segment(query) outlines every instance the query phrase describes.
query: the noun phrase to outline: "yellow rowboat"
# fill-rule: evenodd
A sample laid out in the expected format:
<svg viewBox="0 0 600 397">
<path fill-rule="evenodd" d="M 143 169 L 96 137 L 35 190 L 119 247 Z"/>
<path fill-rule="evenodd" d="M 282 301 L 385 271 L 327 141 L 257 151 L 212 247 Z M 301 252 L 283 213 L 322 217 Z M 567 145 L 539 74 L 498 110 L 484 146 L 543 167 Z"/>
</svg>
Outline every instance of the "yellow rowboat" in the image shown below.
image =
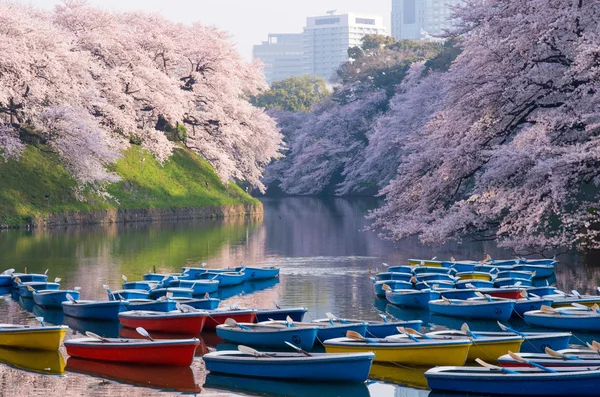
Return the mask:
<svg viewBox="0 0 600 397">
<path fill-rule="evenodd" d="M 469 272 L 460 272 L 455 275 L 459 280 L 477 280 L 490 281 L 494 278 L 492 274 L 485 272 L 471 271 Z"/>
<path fill-rule="evenodd" d="M 408 262 L 410 266 L 421 266 L 438 267 L 442 267 L 442 261 L 432 260 L 412 259 L 408 259 Z"/>
<path fill-rule="evenodd" d="M 467 358 L 468 363 L 478 358 L 485 360 L 490 360 L 495 362 L 500 356 L 505 355 L 507 351 L 519 352 L 521 345 L 524 341 L 523 337 L 517 335 L 511 336 L 503 336 L 493 337 L 479 336 L 475 333 L 476 338 L 469 336 L 466 332 L 457 330 L 446 330 L 426 333 L 426 335 L 435 339 L 442 338 L 448 338 L 453 340 L 470 339 L 472 342 Z"/>
<path fill-rule="evenodd" d="M 600 305 L 600 296 L 588 295 L 580 295 L 579 297 L 570 295 L 562 295 L 557 294 L 553 295 L 545 295 L 543 299 L 548 299 L 552 300 L 552 308 L 565 307 L 572 307 L 573 303 L 584 305 L 591 308 L 595 304 Z"/>
<path fill-rule="evenodd" d="M 70 329 L 66 326 L 57 326 L 35 327 L 24 325 L 0 324 L 0 346 L 14 348 L 38 350 L 57 351 L 62 343 L 68 329 Z"/>
<path fill-rule="evenodd" d="M 448 365 L 459 366 L 464 365 L 472 342 L 468 339 L 458 340 L 429 340 L 425 339 L 416 341 L 407 337 L 393 340 L 387 339 L 369 339 L 365 341 L 347 338 L 340 338 L 330 339 L 323 342 L 327 353 L 342 353 L 373 352 L 376 356 L 374 362 L 391 362 L 399 364 L 414 366 L 443 366 Z"/>
<path fill-rule="evenodd" d="M 37 373 L 49 375 L 65 375 L 65 361 L 62 355 L 59 351 L 28 350 L 16 349 L 0 348 L 0 363 L 22 370 Z"/>
<path fill-rule="evenodd" d="M 390 364 L 375 363 L 371 365 L 371 370 L 369 374 L 369 379 L 376 379 L 395 383 L 418 389 L 427 389 L 428 387 L 427 381 L 424 374 L 429 368 L 427 367 L 409 367 Z"/>
</svg>

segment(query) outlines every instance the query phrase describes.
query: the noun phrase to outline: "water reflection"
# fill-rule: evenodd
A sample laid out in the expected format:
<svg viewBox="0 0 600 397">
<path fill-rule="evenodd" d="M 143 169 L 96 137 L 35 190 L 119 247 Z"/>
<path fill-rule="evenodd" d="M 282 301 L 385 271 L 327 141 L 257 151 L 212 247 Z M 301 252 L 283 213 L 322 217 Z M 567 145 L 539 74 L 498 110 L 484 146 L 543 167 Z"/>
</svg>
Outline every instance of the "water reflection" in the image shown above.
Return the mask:
<svg viewBox="0 0 600 397">
<path fill-rule="evenodd" d="M 63 323 L 73 330 L 75 334 L 79 333 L 84 336 L 87 331 L 92 332 L 100 336 L 110 338 L 118 338 L 120 332 L 121 326 L 118 321 L 100 321 L 88 320 L 64 315 Z"/>
<path fill-rule="evenodd" d="M 391 364 L 384 364 L 374 363 L 369 374 L 369 378 L 387 381 L 419 389 L 427 389 L 427 381 L 424 375 L 428 368 L 407 367 L 405 366 Z"/>
<path fill-rule="evenodd" d="M 60 352 L 41 351 L 16 349 L 12 349 L 0 347 L 0 362 L 2 363 L 21 370 L 47 375 L 63 375 L 65 372 L 65 360 Z"/>
<path fill-rule="evenodd" d="M 141 387 L 186 393 L 199 393 L 201 390 L 200 386 L 196 381 L 193 370 L 189 367 L 138 366 L 88 360 L 71 357 L 67 360 L 66 370 L 70 372 L 74 372 Z"/>
</svg>

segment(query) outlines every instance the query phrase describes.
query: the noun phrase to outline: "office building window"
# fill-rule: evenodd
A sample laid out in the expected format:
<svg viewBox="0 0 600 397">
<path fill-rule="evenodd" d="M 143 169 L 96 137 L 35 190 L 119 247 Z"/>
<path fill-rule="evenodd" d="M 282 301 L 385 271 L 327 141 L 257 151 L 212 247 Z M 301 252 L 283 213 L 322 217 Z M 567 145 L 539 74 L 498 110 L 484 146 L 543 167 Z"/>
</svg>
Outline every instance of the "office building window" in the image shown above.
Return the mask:
<svg viewBox="0 0 600 397">
<path fill-rule="evenodd" d="M 404 24 L 414 24 L 416 21 L 416 0 L 404 0 L 403 7 L 403 20 Z"/>
<path fill-rule="evenodd" d="M 375 19 L 357 18 L 356 17 L 355 22 L 358 24 L 375 25 Z"/>
<path fill-rule="evenodd" d="M 315 21 L 315 25 L 323 25 L 336 24 L 340 22 L 340 18 L 327 18 L 323 19 L 318 19 Z"/>
</svg>

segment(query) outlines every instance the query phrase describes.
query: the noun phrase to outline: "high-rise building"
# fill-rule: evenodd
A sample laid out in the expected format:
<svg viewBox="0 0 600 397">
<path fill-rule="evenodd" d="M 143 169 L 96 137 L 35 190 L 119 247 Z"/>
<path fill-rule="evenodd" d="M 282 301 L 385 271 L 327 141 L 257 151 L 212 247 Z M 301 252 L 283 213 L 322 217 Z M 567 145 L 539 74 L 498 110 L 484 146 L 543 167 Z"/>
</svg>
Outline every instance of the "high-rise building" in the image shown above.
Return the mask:
<svg viewBox="0 0 600 397">
<path fill-rule="evenodd" d="M 303 63 L 304 54 L 303 49 L 303 38 L 301 33 L 293 34 L 268 34 L 268 40 L 259 45 L 253 46 L 253 59 L 259 59 L 265 64 L 264 71 L 266 80 L 269 84 L 293 76 L 298 76 L 304 74 Z"/>
<path fill-rule="evenodd" d="M 332 11 L 325 16 L 313 17 L 308 18 L 303 33 L 293 34 L 269 34 L 268 40 L 260 45 L 255 45 L 253 49 L 253 59 L 260 59 L 265 65 L 265 74 L 268 84 L 289 77 L 305 74 L 316 75 L 330 81 L 340 65 L 348 60 L 348 48 L 360 45 L 362 37 L 368 34 L 387 34 L 382 17 L 350 13 L 339 15 Z"/>
<path fill-rule="evenodd" d="M 452 11 L 451 6 L 461 4 L 463 0 L 392 0 L 392 12 L 391 16 L 392 36 L 399 41 L 405 39 L 416 40 L 428 39 L 432 36 L 443 34 L 445 29 L 450 29 L 455 21 L 451 19 Z"/>
<path fill-rule="evenodd" d="M 305 73 L 322 77 L 330 81 L 340 65 L 349 60 L 347 52 L 348 48 L 361 44 L 361 38 L 368 34 L 387 34 L 382 17 L 351 13 L 338 15 L 332 11 L 325 16 L 309 17 L 303 34 L 304 46 L 304 65 Z"/>
</svg>

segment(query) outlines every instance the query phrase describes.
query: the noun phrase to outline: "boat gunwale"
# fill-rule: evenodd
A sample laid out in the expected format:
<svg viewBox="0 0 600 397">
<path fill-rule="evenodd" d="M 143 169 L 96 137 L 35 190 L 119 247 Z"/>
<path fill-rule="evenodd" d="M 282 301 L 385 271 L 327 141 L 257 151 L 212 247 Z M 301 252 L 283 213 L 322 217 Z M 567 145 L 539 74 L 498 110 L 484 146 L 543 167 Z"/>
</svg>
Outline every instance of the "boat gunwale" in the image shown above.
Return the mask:
<svg viewBox="0 0 600 397">
<path fill-rule="evenodd" d="M 201 341 L 197 338 L 181 339 L 160 339 L 152 341 L 141 339 L 115 338 L 103 338 L 110 342 L 106 342 L 95 338 L 78 338 L 64 341 L 63 343 L 65 347 L 69 346 L 86 347 L 92 347 L 96 348 L 101 347 L 111 348 L 118 347 L 130 348 L 149 347 L 161 347 L 176 346 L 180 345 L 185 346 L 192 345 L 199 345 Z"/>
</svg>

